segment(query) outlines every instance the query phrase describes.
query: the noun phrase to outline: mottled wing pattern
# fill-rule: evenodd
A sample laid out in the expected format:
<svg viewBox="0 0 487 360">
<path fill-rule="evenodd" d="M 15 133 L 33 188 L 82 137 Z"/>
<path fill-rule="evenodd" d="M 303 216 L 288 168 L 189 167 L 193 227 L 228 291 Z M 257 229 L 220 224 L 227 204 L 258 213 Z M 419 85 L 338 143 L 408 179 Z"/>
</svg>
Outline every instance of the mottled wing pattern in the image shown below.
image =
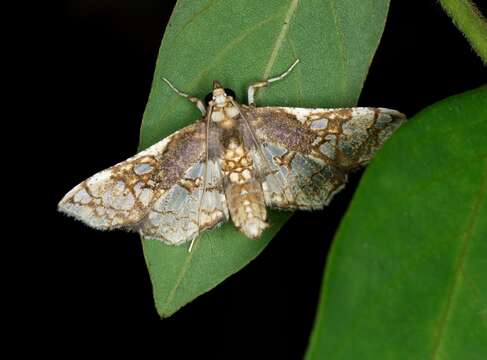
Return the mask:
<svg viewBox="0 0 487 360">
<path fill-rule="evenodd" d="M 371 159 L 376 151 L 405 119 L 404 115 L 394 110 L 379 108 L 309 109 L 302 108 L 270 107 L 259 108 L 243 106 L 242 110 L 255 132 L 264 156 L 260 156 L 256 153 L 256 162 L 261 170 L 266 201 L 269 206 L 284 209 L 317 209 L 327 205 L 335 193 L 343 187 L 347 179 L 347 172 L 364 165 Z"/>
<path fill-rule="evenodd" d="M 138 231 L 145 237 L 161 240 L 169 244 L 177 244 L 194 239 L 199 230 L 208 228 L 225 219 L 226 209 L 225 203 L 216 201 L 222 197 L 222 190 L 215 185 L 200 202 L 205 155 L 205 122 L 198 122 L 178 131 L 145 150 L 122 162 L 98 173 L 84 181 L 68 192 L 58 205 L 59 210 L 95 228 L 104 230 L 124 228 Z M 213 184 L 217 182 L 219 169 L 210 164 L 209 175 Z M 206 218 L 209 212 L 211 221 Z M 216 207 L 220 212 L 213 211 Z M 198 209 L 202 210 L 201 216 Z"/>
<path fill-rule="evenodd" d="M 176 245 L 192 240 L 202 231 L 213 227 L 228 219 L 228 211 L 222 185 L 222 179 L 219 164 L 213 160 L 208 162 L 207 171 L 205 167 L 205 161 L 200 161 L 188 169 L 182 178 L 163 196 L 156 201 L 150 211 L 146 220 L 141 224 L 140 231 L 145 237 L 159 239 L 171 244 Z M 207 180 L 205 185 L 205 171 Z"/>
</svg>

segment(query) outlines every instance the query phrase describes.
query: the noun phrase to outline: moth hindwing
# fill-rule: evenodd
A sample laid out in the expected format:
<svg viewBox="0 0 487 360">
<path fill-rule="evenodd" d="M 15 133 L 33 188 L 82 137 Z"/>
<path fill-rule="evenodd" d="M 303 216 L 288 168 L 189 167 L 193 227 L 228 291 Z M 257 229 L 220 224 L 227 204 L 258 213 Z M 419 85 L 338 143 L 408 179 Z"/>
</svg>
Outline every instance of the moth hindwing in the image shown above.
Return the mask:
<svg viewBox="0 0 487 360">
<path fill-rule="evenodd" d="M 180 130 L 134 156 L 87 179 L 68 192 L 59 204 L 59 210 L 80 220 L 92 227 L 105 230 L 119 228 L 137 230 L 145 239 L 156 239 L 172 246 L 192 241 L 203 231 L 214 227 L 231 218 L 236 227 L 249 238 L 257 239 L 268 225 L 266 207 L 287 210 L 301 209 L 310 210 L 323 208 L 347 181 L 347 173 L 368 163 L 379 148 L 405 120 L 405 116 L 397 111 L 384 108 L 370 108 L 366 107 L 331 109 L 319 108 L 313 109 L 286 107 L 255 107 L 254 95 L 257 90 L 285 77 L 299 61 L 296 61 L 286 72 L 277 77 L 261 81 L 248 87 L 248 105 L 239 104 L 218 82 L 214 81 L 211 99 L 206 106 L 200 99 L 179 91 L 168 80 L 164 79 L 176 93 L 195 103 L 203 115 L 197 122 Z"/>
</svg>

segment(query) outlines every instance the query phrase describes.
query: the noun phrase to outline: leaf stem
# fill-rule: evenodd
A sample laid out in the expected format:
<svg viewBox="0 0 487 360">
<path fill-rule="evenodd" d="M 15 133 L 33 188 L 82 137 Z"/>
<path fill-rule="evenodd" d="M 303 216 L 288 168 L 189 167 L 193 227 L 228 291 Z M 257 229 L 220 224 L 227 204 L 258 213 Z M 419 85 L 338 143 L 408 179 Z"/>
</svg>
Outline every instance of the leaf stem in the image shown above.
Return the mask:
<svg viewBox="0 0 487 360">
<path fill-rule="evenodd" d="M 458 29 L 462 32 L 478 55 L 487 66 L 487 23 L 484 17 L 471 0 L 439 0 L 440 3 L 445 11 L 451 18 Z"/>
</svg>

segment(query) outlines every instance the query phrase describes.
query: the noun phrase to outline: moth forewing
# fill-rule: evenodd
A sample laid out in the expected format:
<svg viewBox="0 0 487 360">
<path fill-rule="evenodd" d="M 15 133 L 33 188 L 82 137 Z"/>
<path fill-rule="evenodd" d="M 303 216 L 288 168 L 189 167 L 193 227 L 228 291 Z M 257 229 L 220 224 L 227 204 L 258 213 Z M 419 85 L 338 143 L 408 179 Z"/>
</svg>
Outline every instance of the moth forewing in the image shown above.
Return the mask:
<svg viewBox="0 0 487 360">
<path fill-rule="evenodd" d="M 198 122 L 173 134 L 127 160 L 92 176 L 71 190 L 61 201 L 58 206 L 59 210 L 80 220 L 93 227 L 101 229 L 123 228 L 138 231 L 144 238 L 160 240 L 171 245 L 177 245 L 193 239 L 200 233 L 200 225 L 204 229 L 214 226 L 228 217 L 224 202 L 212 199 L 210 212 L 206 207 L 200 207 L 203 184 L 203 170 L 206 164 L 205 153 L 205 138 L 206 125 L 202 122 Z M 213 187 L 208 196 L 222 200 L 217 187 Z M 220 173 L 212 169 L 211 178 L 215 184 Z M 200 209 L 204 209 L 204 214 L 200 216 Z"/>
<path fill-rule="evenodd" d="M 269 206 L 284 209 L 318 209 L 328 204 L 334 194 L 341 189 L 346 181 L 346 173 L 367 163 L 376 151 L 392 133 L 405 119 L 404 115 L 394 110 L 378 108 L 313 109 L 280 107 L 241 107 L 254 130 L 258 141 L 262 145 L 267 158 L 279 169 L 265 179 L 264 188 L 271 192 Z M 276 193 L 291 193 L 291 201 L 283 201 Z M 277 184 L 288 184 L 285 189 L 276 189 L 276 181 L 273 186 L 270 179 L 280 179 Z"/>
</svg>

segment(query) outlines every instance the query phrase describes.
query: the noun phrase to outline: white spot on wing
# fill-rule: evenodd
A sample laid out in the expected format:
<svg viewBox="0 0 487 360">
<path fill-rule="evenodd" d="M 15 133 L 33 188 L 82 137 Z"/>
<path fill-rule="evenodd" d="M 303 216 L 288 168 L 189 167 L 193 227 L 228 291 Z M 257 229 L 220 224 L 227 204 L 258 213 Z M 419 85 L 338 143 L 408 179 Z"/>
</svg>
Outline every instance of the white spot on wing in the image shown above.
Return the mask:
<svg viewBox="0 0 487 360">
<path fill-rule="evenodd" d="M 320 146 L 320 152 L 321 152 L 326 156 L 331 159 L 335 159 L 336 155 L 335 153 L 336 151 L 336 136 L 334 135 L 328 135 L 324 138 L 329 141 L 327 141 Z"/>
<path fill-rule="evenodd" d="M 152 190 L 146 188 L 142 190 L 138 198 L 138 199 L 144 206 L 148 206 L 152 198 L 153 194 Z"/>
<path fill-rule="evenodd" d="M 299 122 L 304 123 L 307 119 L 311 112 L 310 109 L 300 108 L 281 108 L 283 109 L 288 113 L 295 116 Z"/>
<path fill-rule="evenodd" d="M 102 196 L 103 193 L 105 189 L 104 186 L 109 179 L 110 179 L 111 171 L 109 170 L 104 170 L 94 175 L 87 180 L 86 184 L 90 192 L 93 196 L 98 197 Z"/>
<path fill-rule="evenodd" d="M 310 128 L 316 130 L 324 129 L 327 127 L 328 123 L 328 119 L 322 118 L 323 119 L 316 120 L 311 123 Z"/>
<path fill-rule="evenodd" d="M 153 170 L 153 168 L 150 164 L 146 163 L 139 163 L 141 164 L 137 164 L 134 168 L 134 172 L 138 175 L 141 175 L 149 173 Z"/>
<path fill-rule="evenodd" d="M 87 204 L 91 202 L 92 198 L 83 187 L 74 195 L 73 199 L 75 202 L 83 204 Z"/>
</svg>

